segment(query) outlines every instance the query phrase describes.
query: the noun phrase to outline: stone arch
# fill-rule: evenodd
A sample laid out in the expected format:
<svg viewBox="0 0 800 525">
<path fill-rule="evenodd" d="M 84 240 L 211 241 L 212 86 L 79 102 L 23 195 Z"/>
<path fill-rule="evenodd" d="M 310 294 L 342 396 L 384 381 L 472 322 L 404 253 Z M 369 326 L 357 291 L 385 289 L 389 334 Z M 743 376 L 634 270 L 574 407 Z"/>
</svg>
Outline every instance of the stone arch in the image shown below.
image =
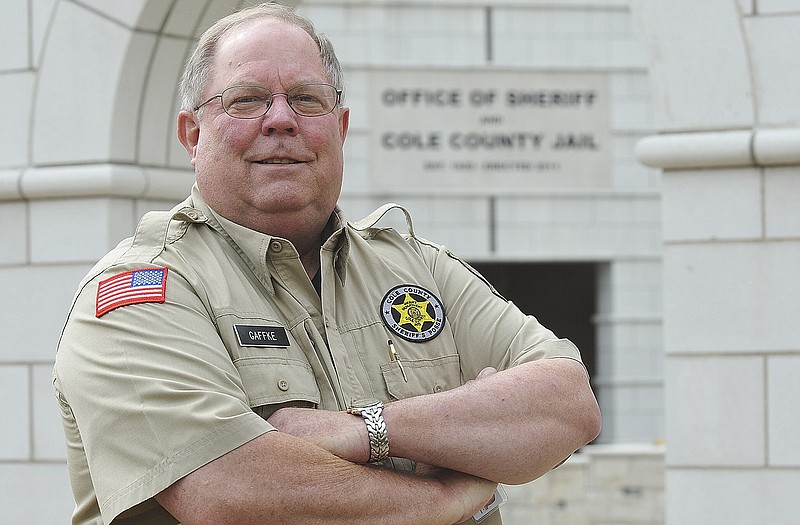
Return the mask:
<svg viewBox="0 0 800 525">
<path fill-rule="evenodd" d="M 19 189 L 22 197 L 28 199 L 59 197 L 101 196 L 173 200 L 184 196 L 193 177 L 186 155 L 175 138 L 175 119 L 179 106 L 176 86 L 184 63 L 198 35 L 217 19 L 250 2 L 243 0 L 141 0 L 137 2 L 110 2 L 102 0 L 55 0 L 41 48 L 39 68 L 35 83 L 30 125 L 29 167 L 21 174 Z"/>
</svg>

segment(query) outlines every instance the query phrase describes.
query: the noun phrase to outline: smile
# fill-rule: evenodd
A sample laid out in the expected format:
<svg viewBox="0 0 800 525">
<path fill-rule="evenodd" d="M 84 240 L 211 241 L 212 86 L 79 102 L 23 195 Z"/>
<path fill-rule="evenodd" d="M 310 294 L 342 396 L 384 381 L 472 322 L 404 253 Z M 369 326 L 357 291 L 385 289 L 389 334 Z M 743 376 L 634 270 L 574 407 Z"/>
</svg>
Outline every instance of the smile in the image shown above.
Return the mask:
<svg viewBox="0 0 800 525">
<path fill-rule="evenodd" d="M 263 164 L 294 164 L 300 162 L 292 159 L 282 158 L 272 158 L 268 159 L 256 161 L 256 163 Z"/>
</svg>

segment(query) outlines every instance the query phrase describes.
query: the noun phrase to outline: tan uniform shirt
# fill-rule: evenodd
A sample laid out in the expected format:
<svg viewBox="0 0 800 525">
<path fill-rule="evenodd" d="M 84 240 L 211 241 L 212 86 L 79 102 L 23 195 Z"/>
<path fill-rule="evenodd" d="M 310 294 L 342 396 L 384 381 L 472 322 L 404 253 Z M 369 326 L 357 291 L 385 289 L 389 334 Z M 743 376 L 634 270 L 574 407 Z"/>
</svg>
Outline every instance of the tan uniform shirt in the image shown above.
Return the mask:
<svg viewBox="0 0 800 525">
<path fill-rule="evenodd" d="M 180 478 L 273 428 L 264 419 L 285 404 L 340 411 L 359 398 L 374 397 L 387 401 L 451 389 L 474 377 L 486 366 L 506 369 L 526 361 L 552 357 L 580 359 L 578 350 L 506 301 L 460 260 L 438 245 L 374 225 L 387 208 L 356 224 L 345 223 L 337 210 L 331 220 L 332 232 L 321 250 L 321 297 L 316 293 L 291 242 L 244 228 L 214 214 L 194 189 L 191 197 L 170 212 L 153 212 L 142 218 L 134 237 L 121 243 L 92 269 L 80 286 L 59 344 L 54 372 L 54 384 L 66 432 L 69 472 L 77 504 L 72 524 L 116 523 L 159 524 L 176 523 L 152 498 Z M 133 270 L 165 268 L 163 298 L 124 306 L 125 298 L 111 298 L 111 309 L 100 312 L 98 301 L 106 301 L 106 287 L 119 275 Z M 405 377 L 387 349 L 391 338 L 404 367 Z"/>
</svg>

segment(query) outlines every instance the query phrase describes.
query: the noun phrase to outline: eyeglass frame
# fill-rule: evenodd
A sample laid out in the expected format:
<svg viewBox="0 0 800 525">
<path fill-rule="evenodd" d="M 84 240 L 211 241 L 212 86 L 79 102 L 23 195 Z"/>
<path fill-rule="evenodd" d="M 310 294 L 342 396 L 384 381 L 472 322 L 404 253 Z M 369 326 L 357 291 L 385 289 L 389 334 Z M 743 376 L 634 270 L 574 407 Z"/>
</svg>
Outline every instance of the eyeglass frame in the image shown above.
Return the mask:
<svg viewBox="0 0 800 525">
<path fill-rule="evenodd" d="M 192 112 L 196 112 L 215 99 L 219 98 L 223 111 L 230 117 L 243 120 L 249 120 L 259 118 L 265 115 L 271 109 L 275 95 L 283 95 L 287 97 L 287 104 L 296 115 L 304 117 L 315 117 L 324 116 L 332 113 L 341 102 L 343 91 L 332 84 L 311 82 L 299 84 L 289 89 L 291 90 L 304 86 L 314 85 L 317 86 L 328 86 L 334 89 L 336 93 L 336 100 L 330 110 L 324 113 L 313 115 L 304 115 L 298 112 L 289 101 L 287 92 L 273 92 L 263 86 L 251 85 L 236 85 L 227 87 L 221 92 L 211 97 L 194 108 Z M 270 97 L 264 105 L 265 111 L 259 115 L 251 117 L 243 117 L 231 115 L 222 103 L 222 97 L 225 92 L 231 89 L 246 87 L 253 87 L 261 89 L 269 93 Z"/>
</svg>

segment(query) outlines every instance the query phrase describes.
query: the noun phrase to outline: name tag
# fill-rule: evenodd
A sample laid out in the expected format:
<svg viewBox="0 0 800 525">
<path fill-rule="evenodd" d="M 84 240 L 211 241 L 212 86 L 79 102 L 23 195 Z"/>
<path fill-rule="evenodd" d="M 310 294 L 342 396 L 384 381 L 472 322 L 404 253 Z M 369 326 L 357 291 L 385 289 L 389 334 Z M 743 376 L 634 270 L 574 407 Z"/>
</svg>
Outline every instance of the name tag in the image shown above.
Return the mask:
<svg viewBox="0 0 800 525">
<path fill-rule="evenodd" d="M 234 327 L 239 344 L 244 347 L 289 347 L 289 339 L 285 328 L 280 326 L 248 325 L 241 325 L 235 324 Z"/>
</svg>

